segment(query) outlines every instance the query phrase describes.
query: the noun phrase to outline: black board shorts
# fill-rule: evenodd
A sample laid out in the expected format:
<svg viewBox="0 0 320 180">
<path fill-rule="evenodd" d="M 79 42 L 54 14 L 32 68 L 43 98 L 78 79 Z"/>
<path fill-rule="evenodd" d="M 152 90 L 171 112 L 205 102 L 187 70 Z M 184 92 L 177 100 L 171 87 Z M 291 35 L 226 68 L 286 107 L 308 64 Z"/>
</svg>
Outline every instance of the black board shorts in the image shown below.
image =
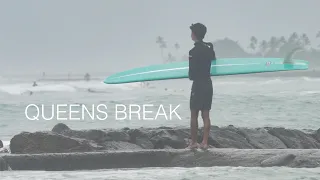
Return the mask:
<svg viewBox="0 0 320 180">
<path fill-rule="evenodd" d="M 206 81 L 196 82 L 194 81 L 192 85 L 190 99 L 190 110 L 202 111 L 205 110 L 211 110 L 213 94 L 213 88 L 211 79 Z"/>
</svg>

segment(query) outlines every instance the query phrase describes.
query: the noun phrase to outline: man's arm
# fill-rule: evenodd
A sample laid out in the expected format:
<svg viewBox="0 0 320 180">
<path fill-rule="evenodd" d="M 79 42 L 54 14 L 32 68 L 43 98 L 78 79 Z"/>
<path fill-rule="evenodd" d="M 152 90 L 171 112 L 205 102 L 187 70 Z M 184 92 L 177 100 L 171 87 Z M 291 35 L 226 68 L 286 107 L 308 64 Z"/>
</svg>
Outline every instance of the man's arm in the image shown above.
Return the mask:
<svg viewBox="0 0 320 180">
<path fill-rule="evenodd" d="M 190 80 L 193 80 L 194 78 L 194 67 L 193 54 L 191 49 L 189 52 L 189 70 L 188 75 Z"/>
<path fill-rule="evenodd" d="M 213 44 L 209 42 L 207 43 L 206 43 L 209 47 L 212 52 L 212 57 L 211 58 L 212 60 L 216 60 L 216 56 L 213 46 Z"/>
<path fill-rule="evenodd" d="M 216 55 L 214 50 L 212 48 L 212 53 L 213 57 L 212 60 L 216 60 Z"/>
<path fill-rule="evenodd" d="M 199 62 L 199 53 L 197 53 L 195 49 L 193 49 L 189 51 L 189 78 L 190 80 L 194 80 L 197 79 L 197 74 Z"/>
</svg>

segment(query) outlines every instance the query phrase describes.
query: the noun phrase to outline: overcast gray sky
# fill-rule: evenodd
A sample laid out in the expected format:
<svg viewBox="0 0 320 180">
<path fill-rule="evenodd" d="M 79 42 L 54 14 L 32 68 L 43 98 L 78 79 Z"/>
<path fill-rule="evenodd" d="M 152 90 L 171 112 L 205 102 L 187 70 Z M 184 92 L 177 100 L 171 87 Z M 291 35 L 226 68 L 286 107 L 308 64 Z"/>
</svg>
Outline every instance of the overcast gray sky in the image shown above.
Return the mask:
<svg viewBox="0 0 320 180">
<path fill-rule="evenodd" d="M 70 72 L 117 71 L 138 66 L 161 63 L 160 50 L 155 42 L 157 36 L 162 35 L 171 47 L 176 42 L 181 44 L 180 54 L 185 54 L 193 45 L 191 40 L 189 27 L 191 23 L 200 22 L 204 23 L 208 28 L 207 41 L 227 37 L 237 40 L 242 44 L 247 46 L 250 36 L 254 35 L 260 38 L 268 38 L 273 35 L 288 35 L 293 32 L 306 33 L 314 40 L 316 32 L 320 30 L 320 0 L 314 0 L 195 0 L 104 0 L 0 0 L 0 75 L 9 71 L 29 73 L 33 71 L 37 73 L 44 71 L 48 73 L 59 72 Z"/>
</svg>

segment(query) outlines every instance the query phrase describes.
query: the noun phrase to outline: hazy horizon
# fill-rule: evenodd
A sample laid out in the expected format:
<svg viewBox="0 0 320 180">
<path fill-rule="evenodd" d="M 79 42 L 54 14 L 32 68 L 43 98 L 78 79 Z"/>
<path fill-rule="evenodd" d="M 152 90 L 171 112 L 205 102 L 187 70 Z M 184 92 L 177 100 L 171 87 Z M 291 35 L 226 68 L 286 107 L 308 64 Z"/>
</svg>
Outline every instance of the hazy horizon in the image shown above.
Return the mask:
<svg viewBox="0 0 320 180">
<path fill-rule="evenodd" d="M 202 0 L 197 1 L 185 0 L 168 1 L 170 0 L 156 1 L 139 0 L 135 1 L 113 0 L 106 1 L 102 0 L 88 1 L 83 0 L 55 1 L 30 0 L 26 1 L 10 1 L 0 0 L 0 20 L 1 24 L 0 33 L 0 75 L 7 74 L 39 73 L 44 72 L 49 73 L 83 73 L 119 71 L 128 68 L 158 63 L 162 63 L 159 46 L 155 43 L 157 36 L 163 36 L 169 47 L 178 42 L 181 47 L 179 51 L 181 56 L 187 53 L 193 45 L 191 40 L 189 27 L 191 23 L 200 22 L 205 24 L 209 28 L 206 40 L 211 41 L 227 37 L 238 41 L 246 49 L 250 38 L 254 34 L 258 39 L 268 39 L 272 36 L 288 36 L 293 32 L 306 33 L 312 42 L 315 42 L 315 35 L 320 29 L 320 24 L 316 22 L 320 15 L 320 1 L 314 0 L 305 1 L 299 0 L 284 0 L 280 1 L 272 0 L 265 1 L 247 0 L 239 2 L 228 0 L 221 1 L 215 0 Z"/>
</svg>

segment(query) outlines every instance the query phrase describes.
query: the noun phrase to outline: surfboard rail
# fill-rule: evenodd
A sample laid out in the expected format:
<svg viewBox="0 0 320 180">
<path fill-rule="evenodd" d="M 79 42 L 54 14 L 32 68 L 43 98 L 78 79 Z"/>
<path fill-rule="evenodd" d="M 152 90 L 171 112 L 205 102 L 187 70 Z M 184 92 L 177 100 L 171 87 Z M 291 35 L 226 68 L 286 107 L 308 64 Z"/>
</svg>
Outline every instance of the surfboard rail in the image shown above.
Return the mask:
<svg viewBox="0 0 320 180">
<path fill-rule="evenodd" d="M 304 60 L 293 59 L 294 54 L 299 51 L 303 51 L 303 48 L 295 48 L 287 54 L 285 58 L 223 58 L 212 61 L 211 68 L 211 76 L 220 76 L 231 75 L 244 74 L 261 73 L 283 71 L 304 70 L 308 69 L 309 62 Z M 110 84 L 117 84 L 137 82 L 152 81 L 188 78 L 189 63 L 187 60 L 182 62 L 176 62 L 170 63 L 136 68 L 129 70 L 113 74 L 105 79 L 103 83 Z"/>
</svg>

